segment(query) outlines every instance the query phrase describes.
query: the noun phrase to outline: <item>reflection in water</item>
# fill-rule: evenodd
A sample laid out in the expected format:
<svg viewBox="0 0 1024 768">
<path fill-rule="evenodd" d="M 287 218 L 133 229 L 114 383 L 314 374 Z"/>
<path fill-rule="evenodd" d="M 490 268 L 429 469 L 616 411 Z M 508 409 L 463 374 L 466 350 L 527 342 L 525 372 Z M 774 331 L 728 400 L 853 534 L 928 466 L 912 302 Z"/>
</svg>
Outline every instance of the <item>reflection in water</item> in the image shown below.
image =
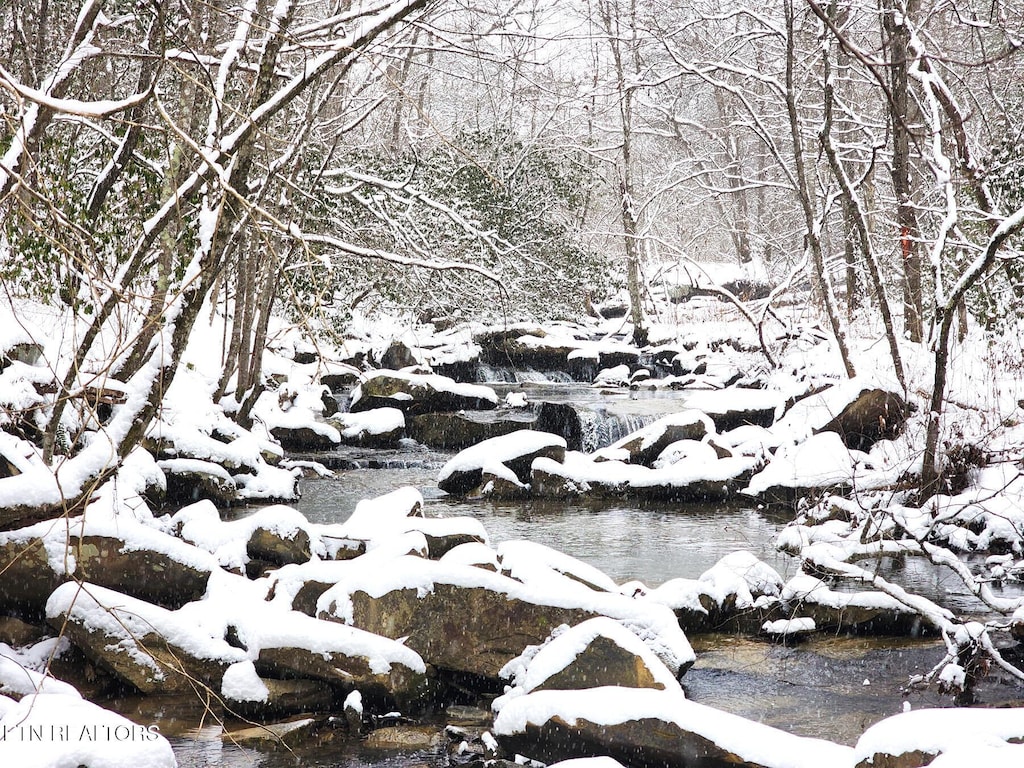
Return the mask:
<svg viewBox="0 0 1024 768">
<path fill-rule="evenodd" d="M 437 466 L 385 471 L 353 470 L 338 472 L 335 478 L 304 480 L 299 510 L 314 522 L 344 522 L 361 499 L 378 495 L 403 485 L 416 486 L 424 495 L 428 513 L 448 517 L 463 515 L 480 519 L 493 543 L 513 539 L 526 539 L 553 547 L 597 567 L 619 583 L 637 579 L 652 587 L 676 577 L 696 578 L 726 554 L 739 549 L 747 549 L 779 570 L 784 576 L 794 571 L 795 561 L 775 550 L 774 542 L 782 523 L 757 511 L 733 505 L 686 505 L 662 503 L 637 507 L 621 501 L 607 500 L 582 503 L 533 499 L 525 502 L 506 503 L 458 500 L 445 495 L 436 488 Z"/>
</svg>

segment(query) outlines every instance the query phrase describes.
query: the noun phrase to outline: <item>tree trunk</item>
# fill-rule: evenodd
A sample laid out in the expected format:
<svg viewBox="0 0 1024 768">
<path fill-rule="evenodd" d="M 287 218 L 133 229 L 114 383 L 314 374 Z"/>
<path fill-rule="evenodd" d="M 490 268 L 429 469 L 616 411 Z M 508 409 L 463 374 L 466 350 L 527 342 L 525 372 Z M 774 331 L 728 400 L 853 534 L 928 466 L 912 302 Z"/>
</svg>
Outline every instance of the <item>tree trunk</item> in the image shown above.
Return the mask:
<svg viewBox="0 0 1024 768">
<path fill-rule="evenodd" d="M 807 177 L 801 134 L 801 127 L 796 98 L 796 89 L 794 76 L 795 58 L 794 18 L 792 0 L 785 0 L 786 31 L 786 99 L 796 172 L 797 190 L 805 218 L 805 246 L 809 251 L 816 278 L 820 287 L 825 309 L 847 376 L 852 379 L 856 374 L 848 349 L 839 317 L 831 279 L 825 267 L 819 228 L 812 196 L 812 188 Z"/>
<path fill-rule="evenodd" d="M 910 15 L 916 11 L 918 0 L 908 0 L 904 9 L 896 0 L 882 0 L 882 22 L 888 49 L 891 97 L 890 112 L 893 146 L 891 173 L 897 202 L 896 218 L 903 277 L 904 326 L 911 341 L 920 342 L 923 337 L 922 265 L 918 243 L 920 235 L 915 208 L 912 203 L 910 111 L 912 104 L 909 94 L 909 49 L 910 33 L 904 14 Z"/>
</svg>

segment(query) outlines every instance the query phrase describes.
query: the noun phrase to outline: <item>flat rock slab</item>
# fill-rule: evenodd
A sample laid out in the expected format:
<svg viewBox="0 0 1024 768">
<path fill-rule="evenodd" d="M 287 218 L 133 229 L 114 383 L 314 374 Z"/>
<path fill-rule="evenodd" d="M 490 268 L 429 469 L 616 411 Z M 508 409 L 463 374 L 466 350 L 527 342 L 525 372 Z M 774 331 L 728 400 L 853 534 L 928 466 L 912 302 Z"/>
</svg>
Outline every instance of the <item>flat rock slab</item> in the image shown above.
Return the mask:
<svg viewBox="0 0 1024 768">
<path fill-rule="evenodd" d="M 817 768 L 852 765 L 853 749 L 822 740 L 800 737 L 689 701 L 680 692 L 610 687 L 580 691 L 540 691 L 511 700 L 498 713 L 492 731 L 505 751 L 549 763 L 572 758 L 606 755 L 627 765 L 645 768 Z"/>
</svg>

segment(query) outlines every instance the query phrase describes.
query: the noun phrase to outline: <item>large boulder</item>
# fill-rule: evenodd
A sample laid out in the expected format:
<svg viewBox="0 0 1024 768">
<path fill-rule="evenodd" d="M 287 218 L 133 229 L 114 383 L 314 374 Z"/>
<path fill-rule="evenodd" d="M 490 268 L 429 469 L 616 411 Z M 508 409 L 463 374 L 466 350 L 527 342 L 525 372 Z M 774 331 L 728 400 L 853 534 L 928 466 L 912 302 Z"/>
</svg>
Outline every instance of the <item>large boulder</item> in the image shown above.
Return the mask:
<svg viewBox="0 0 1024 768">
<path fill-rule="evenodd" d="M 352 391 L 350 409 L 355 412 L 385 407 L 397 408 L 410 416 L 426 413 L 466 410 L 483 410 L 496 408 L 500 400 L 492 388 L 480 385 L 462 384 L 444 376 L 417 374 L 398 371 L 376 371 L 366 375 L 365 379 Z"/>
<path fill-rule="evenodd" d="M 541 457 L 531 467 L 531 491 L 534 496 L 553 498 L 570 498 L 581 495 L 601 497 L 626 497 L 647 500 L 701 502 L 726 499 L 737 494 L 749 481 L 760 460 L 741 456 L 704 461 L 699 458 L 685 459 L 656 468 L 609 459 L 598 461 L 578 453 L 569 453 L 561 463 Z"/>
<path fill-rule="evenodd" d="M 450 413 L 437 413 L 425 414 L 413 417 L 410 427 L 410 436 L 418 442 L 436 449 L 462 449 L 492 438 L 533 427 L 536 418 L 532 412 L 502 411 L 490 410 L 486 411 L 465 411 Z"/>
<path fill-rule="evenodd" d="M 241 637 L 250 648 L 259 649 L 255 661 L 255 671 L 266 677 L 320 680 L 344 692 L 358 690 L 372 701 L 380 702 L 382 707 L 416 708 L 429 692 L 426 666 L 420 656 L 406 645 L 351 626 L 323 621 L 298 613 L 291 612 L 279 615 L 274 627 L 261 627 L 254 622 L 242 628 Z"/>
<path fill-rule="evenodd" d="M 282 679 L 262 678 L 256 673 L 254 662 L 246 660 L 232 665 L 225 670 L 221 686 L 221 694 L 232 711 L 248 716 L 262 719 L 286 716 L 306 712 L 325 712 L 331 710 L 336 701 L 336 693 L 331 686 L 319 680 L 305 679 Z"/>
<path fill-rule="evenodd" d="M 386 447 L 393 446 L 405 435 L 406 423 L 405 415 L 400 409 L 388 407 L 352 413 L 338 413 L 328 418 L 328 422 L 339 431 L 340 440 L 343 444 L 373 447 Z"/>
<path fill-rule="evenodd" d="M 880 389 L 862 379 L 851 379 L 820 390 L 794 402 L 773 427 L 773 431 L 790 436 L 798 440 L 820 432 L 837 432 L 847 447 L 854 450 L 867 451 L 878 439 L 890 439 L 899 434 L 909 413 L 908 407 L 902 396 L 894 392 Z"/>
<path fill-rule="evenodd" d="M 1000 765 L 1021 765 L 1024 747 L 1019 746 L 1024 740 L 1024 713 L 1020 708 L 998 709 L 956 709 L 920 709 L 889 717 L 868 728 L 857 741 L 853 763 L 858 768 L 916 768 L 920 766 L 948 764 L 937 759 L 949 753 L 949 765 Z M 994 749 L 991 763 L 981 756 L 986 749 Z M 962 762 L 952 759 L 955 753 L 967 759 Z"/>
<path fill-rule="evenodd" d="M 46 604 L 47 620 L 55 630 L 63 633 L 93 661 L 144 693 L 169 692 L 192 692 L 197 681 L 219 689 L 225 669 L 231 664 L 246 659 L 245 652 L 230 645 L 221 638 L 211 636 L 180 614 L 96 585 L 69 582 L 56 589 Z"/>
<path fill-rule="evenodd" d="M 325 556 L 327 551 L 316 527 L 310 524 L 302 514 L 293 508 L 285 505 L 271 505 L 236 520 L 222 521 L 216 508 L 209 500 L 183 507 L 171 519 L 171 529 L 182 539 L 212 555 L 220 566 L 238 572 L 261 569 L 265 565 L 274 566 L 307 561 L 312 556 Z"/>
<path fill-rule="evenodd" d="M 238 488 L 230 473 L 220 465 L 209 461 L 177 458 L 161 460 L 157 464 L 166 476 L 166 497 L 168 501 L 176 503 L 191 503 L 206 498 L 221 507 L 230 506 L 237 503 L 239 499 Z"/>
<path fill-rule="evenodd" d="M 0 610 L 28 617 L 43 617 L 46 602 L 53 590 L 74 576 L 168 608 L 176 608 L 204 594 L 211 571 L 217 567 L 217 561 L 206 553 L 158 530 L 130 519 L 116 521 L 104 520 L 98 512 L 95 516 L 39 524 L 0 535 L 0 571 L 6 584 L 17 585 L 17 589 L 0 589 Z"/>
<path fill-rule="evenodd" d="M 549 763 L 561 760 L 604 755 L 639 768 L 819 768 L 823 766 L 849 766 L 852 760 L 853 749 L 822 740 L 800 737 L 687 700 L 680 689 L 668 690 L 609 686 L 580 690 L 543 690 L 508 699 L 497 714 L 492 731 L 505 751 Z"/>
<path fill-rule="evenodd" d="M 500 475 L 502 465 L 515 474 L 521 483 L 529 483 L 532 463 L 536 459 L 542 457 L 558 462 L 564 459 L 566 447 L 565 439 L 555 435 L 531 430 L 520 430 L 504 436 L 492 438 L 462 451 L 446 463 L 438 475 L 438 486 L 449 494 L 465 494 L 480 486 L 484 469 L 495 469 Z"/>
<path fill-rule="evenodd" d="M 680 688 L 678 682 L 665 666 L 635 634 L 613 619 L 597 616 L 571 628 L 565 627 L 557 629 L 542 647 L 529 649 L 521 657 L 510 662 L 502 672 L 514 678 L 514 688 L 508 695 L 512 697 L 540 690 L 574 690 L 612 686 L 664 690 Z M 501 700 L 494 705 L 500 708 Z"/>
<path fill-rule="evenodd" d="M 789 503 L 814 490 L 831 489 L 837 492 L 846 492 L 853 487 L 855 477 L 866 482 L 873 467 L 867 454 L 848 448 L 836 433 L 826 430 L 797 443 L 780 446 L 764 468 L 752 477 L 742 493 L 772 502 Z"/>
<path fill-rule="evenodd" d="M 875 388 L 862 390 L 856 399 L 847 404 L 837 416 L 820 428 L 820 431 L 830 431 L 838 433 L 847 447 L 861 451 L 868 451 L 879 440 L 891 440 L 898 436 L 903 428 L 909 413 L 907 403 L 899 394 Z"/>
<path fill-rule="evenodd" d="M 799 574 L 788 581 L 782 590 L 781 598 L 789 615 L 799 615 L 813 620 L 817 629 L 827 631 L 877 635 L 917 635 L 923 631 L 922 619 L 918 613 L 886 594 L 872 591 L 852 592 L 841 592 L 833 590 L 821 579 L 805 574 Z"/>
<path fill-rule="evenodd" d="M 346 578 L 323 594 L 318 602 L 320 618 L 344 622 L 385 637 L 402 638 L 429 663 L 441 668 L 496 680 L 506 663 L 520 654 L 526 646 L 542 643 L 556 626 L 577 624 L 601 614 L 620 620 L 647 640 L 675 676 L 682 673 L 694 660 L 693 652 L 670 610 L 630 599 L 622 595 L 600 592 L 549 569 L 543 569 L 544 578 L 518 580 L 473 566 L 401 556 L 385 563 L 373 562 L 362 568 L 353 568 Z"/>
</svg>

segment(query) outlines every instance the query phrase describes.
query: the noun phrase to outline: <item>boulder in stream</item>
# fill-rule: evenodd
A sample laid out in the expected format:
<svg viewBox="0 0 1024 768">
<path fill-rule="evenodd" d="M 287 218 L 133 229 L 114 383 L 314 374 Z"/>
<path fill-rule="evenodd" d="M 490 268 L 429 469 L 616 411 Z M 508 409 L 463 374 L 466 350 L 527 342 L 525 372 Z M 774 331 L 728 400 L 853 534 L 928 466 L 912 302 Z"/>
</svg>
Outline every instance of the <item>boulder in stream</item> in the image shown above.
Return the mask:
<svg viewBox="0 0 1024 768">
<path fill-rule="evenodd" d="M 687 700 L 680 689 L 662 690 L 610 686 L 580 690 L 541 690 L 506 699 L 496 717 L 492 731 L 505 751 L 549 763 L 561 760 L 604 755 L 639 768 L 692 768 L 696 766 L 730 766 L 734 768 L 816 768 L 851 765 L 853 749 L 822 740 L 801 737 Z"/>
<path fill-rule="evenodd" d="M 186 503 L 207 499 L 222 507 L 231 506 L 239 501 L 238 487 L 229 472 L 218 464 L 208 461 L 193 459 L 165 459 L 157 463 L 166 476 L 166 497 L 169 502 Z"/>
<path fill-rule="evenodd" d="M 405 415 L 399 408 L 384 407 L 353 413 L 337 413 L 329 417 L 327 422 L 338 430 L 341 444 L 356 445 L 371 447 L 392 447 L 405 435 L 406 423 Z"/>
<path fill-rule="evenodd" d="M 516 572 L 522 581 L 473 566 L 431 561 L 412 557 L 398 557 L 384 563 L 372 562 L 348 574 L 344 580 L 324 593 L 318 602 L 320 618 L 343 622 L 386 637 L 404 638 L 408 647 L 417 651 L 428 663 L 440 668 L 495 680 L 506 663 L 520 654 L 526 646 L 542 643 L 556 626 L 576 624 L 599 615 L 618 619 L 643 638 L 675 675 L 681 674 L 694 660 L 693 653 L 672 612 L 662 606 L 646 604 L 619 594 L 600 592 L 545 567 L 533 579 L 524 573 L 525 565 Z"/>
<path fill-rule="evenodd" d="M 996 709 L 936 708 L 910 711 L 887 718 L 868 728 L 858 740 L 852 764 L 857 768 L 915 768 L 929 764 L 957 766 L 1017 766 L 1024 757 L 1024 718 L 1019 708 Z M 948 754 L 950 761 L 939 759 Z"/>
<path fill-rule="evenodd" d="M 96 585 L 68 582 L 53 592 L 46 606 L 47 618 L 53 628 L 63 633 L 93 661 L 144 693 L 193 691 L 196 681 L 219 689 L 225 669 L 231 664 L 245 659 L 245 652 L 230 645 L 222 639 L 210 636 L 180 614 Z"/>
<path fill-rule="evenodd" d="M 507 435 L 490 439 L 462 451 L 446 463 L 438 475 L 438 486 L 449 494 L 466 494 L 480 486 L 484 469 L 501 474 L 501 465 L 515 474 L 521 484 L 530 482 L 530 472 L 533 461 L 541 456 L 560 463 L 565 456 L 566 444 L 563 438 L 547 433 L 530 430 L 520 430 Z"/>
<path fill-rule="evenodd" d="M 396 371 L 383 370 L 367 374 L 364 380 L 351 392 L 351 411 L 356 412 L 385 407 L 397 408 L 410 416 L 427 413 L 466 410 L 484 410 L 496 408 L 500 400 L 492 388 L 480 385 L 458 383 L 447 377 L 434 374 L 427 375 Z"/>
<path fill-rule="evenodd" d="M 0 569 L 5 584 L 18 584 L 18 589 L 0 589 L 0 610 L 27 617 L 43 617 L 49 595 L 61 584 L 73 577 L 86 580 L 168 608 L 177 608 L 204 595 L 210 574 L 218 565 L 213 557 L 175 538 L 134 520 L 105 521 L 98 513 L 87 520 L 82 517 L 48 522 L 0 534 Z"/>
<path fill-rule="evenodd" d="M 660 454 L 671 444 L 683 440 L 699 441 L 707 435 L 714 433 L 714 424 L 704 413 L 693 410 L 686 410 L 679 413 L 666 416 L 604 448 L 597 451 L 593 457 L 594 461 L 615 460 L 651 467 Z"/>
<path fill-rule="evenodd" d="M 537 417 L 530 411 L 488 410 L 486 411 L 462 411 L 450 413 L 434 413 L 418 415 L 412 418 L 410 426 L 410 434 L 413 439 L 432 448 L 441 449 L 462 449 L 492 438 L 533 427 Z"/>
<path fill-rule="evenodd" d="M 613 686 L 662 690 L 679 689 L 678 682 L 665 666 L 638 637 L 619 622 L 605 617 L 595 617 L 572 627 L 557 628 L 543 646 L 528 648 L 523 655 L 511 661 L 503 670 L 504 675 L 513 679 L 514 687 L 510 697 L 541 690 L 575 690 Z M 495 708 L 500 709 L 503 700 L 497 700 Z"/>
</svg>

